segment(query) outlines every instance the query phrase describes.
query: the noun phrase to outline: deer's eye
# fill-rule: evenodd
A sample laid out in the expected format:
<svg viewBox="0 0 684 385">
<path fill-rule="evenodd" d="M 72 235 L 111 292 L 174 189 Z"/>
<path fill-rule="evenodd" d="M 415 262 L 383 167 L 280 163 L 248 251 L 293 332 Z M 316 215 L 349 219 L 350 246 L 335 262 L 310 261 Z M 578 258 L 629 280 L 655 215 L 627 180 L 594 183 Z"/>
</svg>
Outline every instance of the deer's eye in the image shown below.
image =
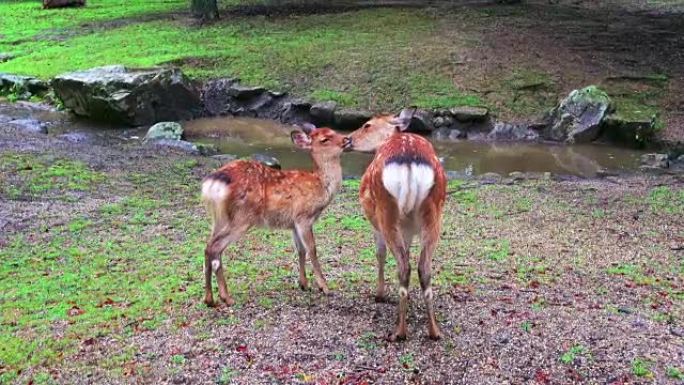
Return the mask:
<svg viewBox="0 0 684 385">
<path fill-rule="evenodd" d="M 363 128 L 367 129 L 368 128 L 371 126 L 369 123 L 367 123 L 363 125 Z"/>
<path fill-rule="evenodd" d="M 320 143 L 325 143 L 329 141 L 329 138 L 324 138 L 320 140 Z"/>
</svg>

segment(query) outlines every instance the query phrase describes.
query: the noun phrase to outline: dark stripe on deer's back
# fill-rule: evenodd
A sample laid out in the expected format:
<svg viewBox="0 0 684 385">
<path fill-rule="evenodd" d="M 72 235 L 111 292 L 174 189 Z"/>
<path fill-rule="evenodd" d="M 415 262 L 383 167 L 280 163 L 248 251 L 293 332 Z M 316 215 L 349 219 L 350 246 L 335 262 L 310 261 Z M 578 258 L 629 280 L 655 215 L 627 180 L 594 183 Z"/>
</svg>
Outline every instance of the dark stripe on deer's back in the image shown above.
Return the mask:
<svg viewBox="0 0 684 385">
<path fill-rule="evenodd" d="M 395 155 L 390 157 L 385 161 L 385 165 L 388 165 L 392 163 L 399 164 L 419 164 L 430 165 L 430 162 L 423 156 L 419 154 L 401 154 L 399 155 Z"/>
<path fill-rule="evenodd" d="M 210 179 L 220 181 L 226 184 L 231 184 L 232 180 L 229 174 L 222 172 L 215 172 L 206 177 L 206 179 Z"/>
</svg>

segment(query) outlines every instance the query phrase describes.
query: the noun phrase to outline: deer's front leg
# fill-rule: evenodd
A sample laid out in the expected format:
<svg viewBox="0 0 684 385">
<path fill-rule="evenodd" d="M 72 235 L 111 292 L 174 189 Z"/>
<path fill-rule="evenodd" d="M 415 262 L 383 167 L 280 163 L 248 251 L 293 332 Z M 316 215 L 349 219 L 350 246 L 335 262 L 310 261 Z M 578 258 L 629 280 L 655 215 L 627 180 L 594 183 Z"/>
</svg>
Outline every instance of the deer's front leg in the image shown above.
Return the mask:
<svg viewBox="0 0 684 385">
<path fill-rule="evenodd" d="M 296 228 L 293 228 L 293 240 L 298 257 L 299 263 L 299 287 L 303 290 L 308 290 L 308 280 L 306 276 L 306 249 Z"/>
<path fill-rule="evenodd" d="M 307 223 L 305 224 L 297 224 L 296 229 L 301 237 L 301 239 L 307 254 L 311 261 L 313 268 L 315 280 L 318 287 L 325 295 L 329 294 L 329 290 L 325 279 L 322 273 L 320 264 L 317 258 L 315 242 L 311 223 Z"/>
</svg>

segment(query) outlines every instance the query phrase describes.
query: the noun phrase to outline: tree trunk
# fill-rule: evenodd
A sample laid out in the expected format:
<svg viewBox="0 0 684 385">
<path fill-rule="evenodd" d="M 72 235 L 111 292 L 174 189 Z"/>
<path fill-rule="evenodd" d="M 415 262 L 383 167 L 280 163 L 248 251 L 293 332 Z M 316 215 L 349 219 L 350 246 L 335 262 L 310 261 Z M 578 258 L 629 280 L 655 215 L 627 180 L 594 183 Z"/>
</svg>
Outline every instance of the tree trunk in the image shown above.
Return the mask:
<svg viewBox="0 0 684 385">
<path fill-rule="evenodd" d="M 199 18 L 205 20 L 217 19 L 219 17 L 218 13 L 217 0 L 191 0 L 191 11 L 194 17 Z"/>
<path fill-rule="evenodd" d="M 84 6 L 85 4 L 85 0 L 43 0 L 43 8 L 47 9 L 50 8 L 55 8 L 75 6 Z"/>
</svg>

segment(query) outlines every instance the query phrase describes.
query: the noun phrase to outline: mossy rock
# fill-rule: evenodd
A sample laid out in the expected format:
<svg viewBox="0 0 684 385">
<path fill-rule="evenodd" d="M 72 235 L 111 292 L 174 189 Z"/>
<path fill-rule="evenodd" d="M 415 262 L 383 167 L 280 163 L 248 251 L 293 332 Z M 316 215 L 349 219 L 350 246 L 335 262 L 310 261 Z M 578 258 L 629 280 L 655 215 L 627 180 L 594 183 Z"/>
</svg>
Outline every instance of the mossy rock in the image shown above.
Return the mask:
<svg viewBox="0 0 684 385">
<path fill-rule="evenodd" d="M 598 138 L 603 120 L 613 109 L 611 100 L 607 93 L 597 87 L 592 85 L 579 90 L 572 91 L 551 113 L 551 123 L 545 134 L 547 139 L 572 143 L 583 143 L 590 142 Z"/>
</svg>

